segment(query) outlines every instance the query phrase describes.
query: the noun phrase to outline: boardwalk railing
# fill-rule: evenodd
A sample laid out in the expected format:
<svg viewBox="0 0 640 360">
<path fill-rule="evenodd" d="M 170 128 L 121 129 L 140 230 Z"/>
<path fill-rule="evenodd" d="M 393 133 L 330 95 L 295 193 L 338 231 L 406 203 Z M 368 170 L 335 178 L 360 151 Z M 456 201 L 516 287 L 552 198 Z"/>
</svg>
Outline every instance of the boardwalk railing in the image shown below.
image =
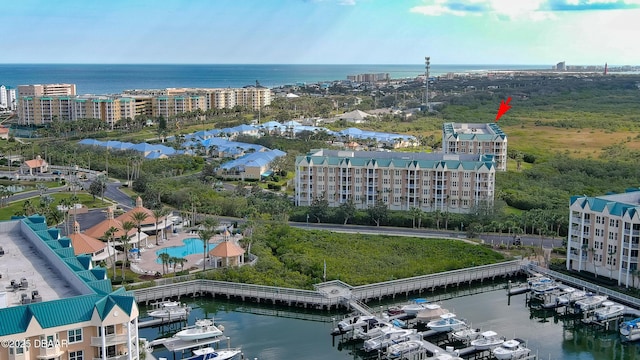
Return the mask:
<svg viewBox="0 0 640 360">
<path fill-rule="evenodd" d="M 576 278 L 554 271 L 531 264 L 527 267 L 533 271 L 540 273 L 546 274 L 564 283 L 579 289 L 585 289 L 592 292 L 606 295 L 611 299 L 634 308 L 636 309 L 640 309 L 640 299 L 604 287 Z"/>
<path fill-rule="evenodd" d="M 247 284 L 201 279 L 195 274 L 155 280 L 156 286 L 133 290 L 138 303 L 148 303 L 186 296 L 217 295 L 261 302 L 279 303 L 307 307 L 328 308 L 343 306 L 349 301 L 357 305 L 363 306 L 365 311 L 371 311 L 363 304 L 371 299 L 379 299 L 386 296 L 393 296 L 400 294 L 468 283 L 475 281 L 514 275 L 522 271 L 523 265 L 520 261 L 511 261 L 497 264 L 487 265 L 435 274 L 396 280 L 374 284 L 353 287 L 338 281 L 323 283 L 341 288 L 349 295 L 339 296 L 333 296 L 321 291 L 304 290 L 271 286 Z"/>
<path fill-rule="evenodd" d="M 203 279 L 189 280 L 178 282 L 177 278 L 172 278 L 164 284 L 152 287 L 134 290 L 135 297 L 137 302 L 148 303 L 155 301 L 185 296 L 197 296 L 206 294 L 219 295 L 223 295 L 229 297 L 237 297 L 243 300 L 249 299 L 260 301 L 280 302 L 290 304 L 299 304 L 321 306 L 338 306 L 340 302 L 339 299 L 331 299 L 315 291 L 248 284 L 235 283 Z M 186 275 L 187 280 L 191 275 Z"/>
<path fill-rule="evenodd" d="M 413 292 L 419 292 L 440 287 L 455 286 L 464 283 L 514 275 L 522 271 L 522 264 L 520 260 L 513 261 L 456 270 L 434 274 L 395 280 L 373 284 L 353 287 L 351 294 L 351 298 L 360 300 L 366 302 L 370 299 L 378 299 L 388 296 L 393 296 L 397 294 L 407 294 Z"/>
</svg>

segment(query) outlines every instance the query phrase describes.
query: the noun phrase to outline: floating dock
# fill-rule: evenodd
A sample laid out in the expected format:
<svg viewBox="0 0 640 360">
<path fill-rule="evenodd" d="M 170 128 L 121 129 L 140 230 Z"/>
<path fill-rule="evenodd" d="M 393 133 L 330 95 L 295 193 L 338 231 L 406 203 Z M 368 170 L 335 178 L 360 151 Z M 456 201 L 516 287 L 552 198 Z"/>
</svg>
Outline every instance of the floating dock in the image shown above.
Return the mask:
<svg viewBox="0 0 640 360">
<path fill-rule="evenodd" d="M 138 328 L 145 328 L 149 327 L 160 326 L 174 323 L 179 322 L 186 322 L 187 320 L 187 316 L 185 315 L 186 316 L 182 316 L 170 318 L 160 318 L 144 321 L 139 322 L 138 324 Z"/>
</svg>

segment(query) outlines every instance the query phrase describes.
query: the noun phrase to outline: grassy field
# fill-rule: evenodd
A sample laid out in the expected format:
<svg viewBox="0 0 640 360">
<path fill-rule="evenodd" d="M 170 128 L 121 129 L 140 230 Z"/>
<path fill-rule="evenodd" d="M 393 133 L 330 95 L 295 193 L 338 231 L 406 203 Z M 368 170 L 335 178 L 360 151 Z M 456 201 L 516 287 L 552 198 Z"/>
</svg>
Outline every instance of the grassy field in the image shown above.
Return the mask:
<svg viewBox="0 0 640 360">
<path fill-rule="evenodd" d="M 21 201 L 10 202 L 7 206 L 0 208 L 0 220 L 7 220 L 9 219 L 18 212 L 23 209 L 23 205 L 26 200 L 19 200 Z M 102 208 L 111 205 L 111 203 L 106 201 L 102 201 L 99 199 L 94 200 L 91 195 L 83 193 L 78 193 L 79 202 L 89 208 Z M 72 196 L 72 193 L 58 193 L 50 195 L 54 198 L 52 207 L 59 205 L 61 200 Z M 37 205 L 39 201 L 39 196 L 35 193 L 33 198 L 28 199 L 35 205 Z"/>
</svg>

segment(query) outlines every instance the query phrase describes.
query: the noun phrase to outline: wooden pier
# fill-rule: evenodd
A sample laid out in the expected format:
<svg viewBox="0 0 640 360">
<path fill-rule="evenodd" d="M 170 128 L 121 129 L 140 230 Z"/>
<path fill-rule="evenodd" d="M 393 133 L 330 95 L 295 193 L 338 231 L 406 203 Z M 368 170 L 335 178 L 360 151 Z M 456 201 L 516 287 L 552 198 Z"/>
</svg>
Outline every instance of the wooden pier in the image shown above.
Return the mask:
<svg viewBox="0 0 640 360">
<path fill-rule="evenodd" d="M 156 326 L 160 326 L 174 323 L 179 322 L 187 322 L 187 317 L 186 315 L 184 316 L 176 316 L 172 318 L 160 318 L 144 321 L 139 322 L 138 324 L 138 328 L 143 328 Z"/>
<path fill-rule="evenodd" d="M 353 287 L 343 282 L 336 280 L 315 285 L 315 290 L 303 290 L 259 285 L 235 283 L 202 279 L 198 279 L 192 275 L 158 280 L 155 287 L 133 290 L 137 302 L 148 305 L 153 302 L 188 297 L 210 296 L 262 303 L 318 309 L 331 309 L 349 306 L 350 301 L 357 301 L 365 303 L 371 300 L 381 300 L 385 298 L 392 298 L 441 289 L 455 288 L 461 285 L 507 278 L 518 275 L 527 264 L 516 260 L 496 264 L 486 265 L 434 274 Z"/>
</svg>

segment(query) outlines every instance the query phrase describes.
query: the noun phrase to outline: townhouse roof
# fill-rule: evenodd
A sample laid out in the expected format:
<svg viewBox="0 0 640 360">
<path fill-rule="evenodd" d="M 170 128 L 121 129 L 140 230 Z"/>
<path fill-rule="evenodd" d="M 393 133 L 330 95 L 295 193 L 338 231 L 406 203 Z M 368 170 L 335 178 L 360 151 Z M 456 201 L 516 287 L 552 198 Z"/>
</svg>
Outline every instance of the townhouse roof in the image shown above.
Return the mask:
<svg viewBox="0 0 640 360">
<path fill-rule="evenodd" d="M 78 222 L 74 222 L 74 229 L 73 233 L 69 235 L 75 255 L 88 254 L 93 254 L 100 250 L 104 249 L 107 245 L 103 242 L 93 237 L 87 235 L 80 232 L 80 226 Z"/>
<path fill-rule="evenodd" d="M 573 196 L 570 200 L 571 206 L 577 205 L 583 209 L 587 208 L 595 212 L 606 212 L 609 214 L 622 217 L 626 215 L 633 217 L 638 214 L 640 214 L 640 188 L 629 188 L 631 189 L 626 189 L 624 193 L 599 196 L 594 197 L 580 196 Z"/>
<path fill-rule="evenodd" d="M 219 167 L 226 170 L 233 169 L 243 170 L 247 167 L 263 167 L 268 166 L 268 164 L 276 158 L 286 155 L 286 153 L 277 149 L 261 152 L 256 152 L 248 154 L 233 160 L 225 163 Z"/>
<path fill-rule="evenodd" d="M 445 123 L 443 126 L 443 132 L 445 137 L 451 137 L 457 140 L 470 141 L 468 140 L 487 141 L 492 141 L 498 139 L 505 139 L 506 135 L 498 125 L 494 123 Z"/>
<path fill-rule="evenodd" d="M 418 153 L 363 151 L 346 151 L 322 149 L 313 151 L 305 156 L 298 156 L 296 159 L 296 165 L 310 165 L 345 166 L 397 168 L 434 169 L 441 168 L 471 170 L 477 170 L 484 167 L 488 170 L 495 169 L 495 156 L 487 154 L 465 154 L 461 155 L 453 154 L 431 153 Z"/>
</svg>

